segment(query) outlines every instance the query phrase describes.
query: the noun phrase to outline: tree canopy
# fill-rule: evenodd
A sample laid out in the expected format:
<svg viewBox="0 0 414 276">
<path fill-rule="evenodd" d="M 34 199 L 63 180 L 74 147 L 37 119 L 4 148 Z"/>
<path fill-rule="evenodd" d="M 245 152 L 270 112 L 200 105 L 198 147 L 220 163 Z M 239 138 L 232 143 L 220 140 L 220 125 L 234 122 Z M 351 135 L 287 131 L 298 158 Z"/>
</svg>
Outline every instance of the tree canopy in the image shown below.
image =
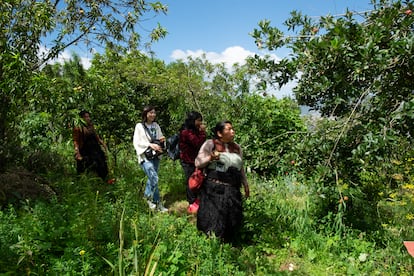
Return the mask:
<svg viewBox="0 0 414 276">
<path fill-rule="evenodd" d="M 252 70 L 257 72 L 261 77 L 261 86 L 276 85 L 281 86 L 294 79 L 298 82 L 293 92 L 298 103 L 319 111 L 322 116 L 330 119 L 311 122 L 309 130 L 298 143 L 292 143 L 292 147 L 287 156 L 300 161 L 295 163 L 302 173 L 314 179 L 317 191 L 326 197 L 326 210 L 334 211 L 337 194 L 350 193 L 362 200 L 359 206 L 355 201 L 348 215 L 352 216 L 353 224 L 365 229 L 376 225 L 372 220 L 375 209 L 382 196 L 387 196 L 396 186 L 394 177 L 400 169 L 394 164 L 409 164 L 412 156 L 412 142 L 414 122 L 414 80 L 413 76 L 414 38 L 414 31 L 413 1 L 402 1 L 372 0 L 373 9 L 369 11 L 355 12 L 348 10 L 345 14 L 310 17 L 294 10 L 284 23 L 288 30 L 286 34 L 271 25 L 269 21 L 262 21 L 252 34 L 258 46 L 272 51 L 281 47 L 291 48 L 291 55 L 279 61 L 275 61 L 268 57 L 256 56 L 248 60 Z M 362 208 L 366 208 L 362 216 L 356 215 Z M 372 209 L 368 208 L 366 202 L 370 202 Z"/>
<path fill-rule="evenodd" d="M 383 1 L 372 1 L 374 9 L 369 11 L 359 12 L 348 11 L 343 15 L 330 15 L 312 18 L 293 10 L 291 16 L 284 23 L 292 33 L 285 34 L 277 28 L 272 27 L 269 21 L 262 21 L 252 34 L 257 44 L 264 48 L 271 50 L 286 46 L 292 50 L 292 55 L 279 62 L 258 58 L 250 60 L 258 70 L 262 70 L 270 75 L 268 82 L 284 85 L 289 81 L 297 78 L 298 84 L 294 91 L 295 96 L 299 104 L 306 105 L 320 112 L 324 115 L 343 116 L 351 113 L 356 106 L 373 119 L 379 116 L 388 116 L 400 107 L 409 103 L 413 97 L 413 88 L 414 20 L 412 13 L 413 1 Z"/>
<path fill-rule="evenodd" d="M 164 37 L 167 32 L 162 26 L 156 25 L 148 35 L 148 40 L 143 37 L 144 30 L 140 28 L 140 21 L 168 11 L 167 7 L 159 2 L 137 1 L 85 1 L 81 0 L 59 1 L 41 1 L 7 0 L 0 3 L 0 55 L 0 101 L 2 107 L 0 111 L 0 140 L 2 145 L 0 163 L 0 170 L 8 162 L 6 157 L 14 150 L 9 147 L 15 139 L 14 128 L 14 119 L 29 105 L 34 103 L 30 89 L 37 85 L 31 81 L 40 78 L 35 76 L 45 64 L 55 58 L 70 46 L 81 43 L 89 49 L 96 47 L 113 49 L 119 52 L 136 49 L 143 46 L 149 50 L 150 43 Z M 41 98 L 49 98 L 44 93 Z"/>
</svg>

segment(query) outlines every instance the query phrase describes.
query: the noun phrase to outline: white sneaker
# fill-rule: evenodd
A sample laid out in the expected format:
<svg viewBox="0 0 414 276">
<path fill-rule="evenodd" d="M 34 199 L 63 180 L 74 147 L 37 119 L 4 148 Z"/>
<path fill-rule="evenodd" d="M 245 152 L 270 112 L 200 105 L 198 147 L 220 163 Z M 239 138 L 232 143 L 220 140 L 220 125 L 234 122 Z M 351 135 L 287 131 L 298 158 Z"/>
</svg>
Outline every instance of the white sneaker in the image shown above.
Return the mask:
<svg viewBox="0 0 414 276">
<path fill-rule="evenodd" d="M 150 209 L 153 210 L 157 207 L 157 205 L 151 201 L 149 200 L 147 200 L 147 203 Z"/>
<path fill-rule="evenodd" d="M 168 212 L 168 209 L 164 207 L 162 203 L 158 203 L 157 207 L 158 211 L 164 213 L 164 212 Z"/>
</svg>

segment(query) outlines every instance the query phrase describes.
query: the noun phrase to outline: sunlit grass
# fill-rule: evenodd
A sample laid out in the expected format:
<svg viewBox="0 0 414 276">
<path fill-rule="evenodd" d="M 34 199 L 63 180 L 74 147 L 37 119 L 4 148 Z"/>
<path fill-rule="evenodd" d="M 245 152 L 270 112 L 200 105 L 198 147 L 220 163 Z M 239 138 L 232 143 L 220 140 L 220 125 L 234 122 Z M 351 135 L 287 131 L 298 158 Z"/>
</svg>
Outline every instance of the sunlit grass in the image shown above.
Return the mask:
<svg viewBox="0 0 414 276">
<path fill-rule="evenodd" d="M 383 228 L 381 232 L 367 234 L 347 227 L 341 233 L 334 230 L 335 214 L 322 220 L 316 216 L 322 206 L 317 200 L 323 200 L 312 188 L 312 183 L 293 173 L 280 178 L 264 179 L 253 173 L 248 174 L 252 197 L 244 200 L 244 226 L 240 233 L 240 237 L 233 245 L 223 244 L 217 239 L 208 237 L 196 229 L 196 216 L 185 213 L 187 205 L 182 169 L 178 161 L 162 160 L 160 167 L 160 190 L 163 199 L 170 211 L 166 214 L 150 211 L 142 198 L 146 177 L 137 163 L 133 152 L 120 152 L 117 157 L 117 165 L 114 174 L 117 180 L 114 185 L 109 185 L 94 177 L 70 175 L 58 177 L 54 174 L 51 179 L 60 179 L 53 184 L 58 190 L 57 197 L 48 202 L 25 202 L 21 209 L 7 208 L 0 212 L 0 262 L 1 272 L 49 274 L 70 275 L 246 275 L 277 275 L 291 273 L 295 275 L 408 275 L 413 266 L 412 258 L 402 249 L 402 241 L 413 235 L 411 190 L 412 183 L 408 181 L 401 186 L 401 192 L 394 197 L 394 201 L 382 201 L 378 208 L 384 218 Z"/>
</svg>

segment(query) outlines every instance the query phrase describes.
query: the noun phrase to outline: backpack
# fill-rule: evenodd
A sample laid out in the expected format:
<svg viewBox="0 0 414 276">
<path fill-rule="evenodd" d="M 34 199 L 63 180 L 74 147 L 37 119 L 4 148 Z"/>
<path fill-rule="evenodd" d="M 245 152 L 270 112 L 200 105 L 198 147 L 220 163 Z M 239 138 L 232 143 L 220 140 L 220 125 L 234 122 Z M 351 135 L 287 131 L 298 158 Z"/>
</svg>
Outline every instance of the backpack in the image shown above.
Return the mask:
<svg viewBox="0 0 414 276">
<path fill-rule="evenodd" d="M 170 158 L 175 161 L 176 160 L 180 158 L 179 139 L 179 133 L 176 133 L 167 139 L 166 143 L 167 145 L 167 153 Z"/>
</svg>

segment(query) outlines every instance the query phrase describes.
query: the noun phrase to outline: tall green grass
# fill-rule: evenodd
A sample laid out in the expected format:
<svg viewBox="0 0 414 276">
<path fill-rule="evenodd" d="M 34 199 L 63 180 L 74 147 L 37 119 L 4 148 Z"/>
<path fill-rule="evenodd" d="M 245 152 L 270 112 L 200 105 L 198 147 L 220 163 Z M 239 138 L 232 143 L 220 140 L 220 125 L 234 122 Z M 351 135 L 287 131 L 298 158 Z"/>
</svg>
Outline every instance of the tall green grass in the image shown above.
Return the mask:
<svg viewBox="0 0 414 276">
<path fill-rule="evenodd" d="M 183 174 L 179 163 L 163 158 L 160 168 L 160 188 L 165 205 L 173 210 L 167 214 L 150 211 L 142 198 L 146 177 L 138 165 L 133 151 L 125 150 L 117 154 L 117 167 L 112 169 L 118 181 L 113 185 L 108 185 L 92 175 L 79 177 L 75 175 L 54 173 L 48 177 L 58 192 L 56 197 L 48 201 L 24 201 L 19 207 L 9 206 L 0 211 L 0 273 L 16 275 L 216 275 L 398 275 L 410 275 L 413 268 L 413 261 L 402 245 L 402 240 L 412 231 L 410 222 L 399 221 L 398 228 L 385 225 L 383 231 L 369 234 L 346 227 L 337 232 L 338 217 L 335 213 L 320 219 L 323 199 L 310 180 L 304 179 L 293 173 L 276 179 L 263 179 L 253 173 L 249 174 L 251 197 L 244 200 L 245 214 L 244 226 L 235 244 L 223 244 L 213 237 L 207 237 L 196 229 L 194 216 L 186 214 L 185 187 L 183 183 Z M 65 171 L 74 172 L 74 164 L 69 162 Z M 389 212 L 398 213 L 398 209 L 388 208 Z M 182 203 L 183 208 L 175 208 L 178 203 Z"/>
</svg>

